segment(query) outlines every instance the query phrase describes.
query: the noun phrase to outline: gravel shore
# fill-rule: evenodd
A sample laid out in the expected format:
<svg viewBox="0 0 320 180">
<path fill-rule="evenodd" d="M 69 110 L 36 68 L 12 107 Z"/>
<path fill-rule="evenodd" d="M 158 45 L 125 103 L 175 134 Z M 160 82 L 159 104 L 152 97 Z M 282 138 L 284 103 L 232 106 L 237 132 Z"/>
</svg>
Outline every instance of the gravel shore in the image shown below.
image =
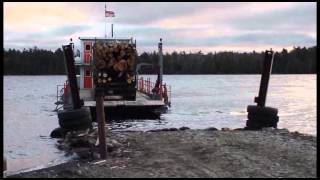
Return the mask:
<svg viewBox="0 0 320 180">
<path fill-rule="evenodd" d="M 292 177 L 297 178 L 316 177 L 316 137 L 302 134 L 295 132 L 290 132 L 285 129 L 274 129 L 270 128 L 258 131 L 238 130 L 230 130 L 226 128 L 222 130 L 216 130 L 213 128 L 205 130 L 194 130 L 185 128 L 184 130 L 171 129 L 149 132 L 108 132 L 107 139 L 109 144 L 107 158 L 105 161 L 88 159 L 82 159 L 39 170 L 12 175 L 11 177 L 30 178 L 28 177 L 45 178 L 64 177 L 68 178 L 101 177 L 148 177 L 211 177 L 218 178 L 252 177 L 263 178 L 278 177 L 288 178 Z"/>
</svg>

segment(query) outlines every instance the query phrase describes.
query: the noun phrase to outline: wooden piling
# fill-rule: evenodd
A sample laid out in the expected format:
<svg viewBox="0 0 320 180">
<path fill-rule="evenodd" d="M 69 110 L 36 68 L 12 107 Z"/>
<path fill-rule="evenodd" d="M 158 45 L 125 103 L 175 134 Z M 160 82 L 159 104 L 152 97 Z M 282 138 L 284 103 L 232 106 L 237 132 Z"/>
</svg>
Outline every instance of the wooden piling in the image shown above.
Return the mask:
<svg viewBox="0 0 320 180">
<path fill-rule="evenodd" d="M 150 78 L 147 78 L 147 93 L 150 94 Z"/>
<path fill-rule="evenodd" d="M 270 51 L 266 51 L 265 54 L 265 58 L 263 62 L 263 67 L 261 79 L 260 84 L 259 93 L 258 97 L 255 97 L 253 101 L 257 103 L 257 106 L 251 105 L 250 104 L 247 108 L 248 116 L 248 120 L 247 120 L 245 129 L 253 130 L 257 130 L 266 127 L 272 127 L 277 128 L 277 124 L 279 120 L 279 116 L 277 115 L 278 111 L 276 108 L 268 107 L 265 106 L 269 80 L 272 69 L 273 60 L 274 58 L 274 54 L 272 50 Z"/>
<path fill-rule="evenodd" d="M 106 154 L 107 150 L 106 145 L 106 135 L 105 128 L 106 130 L 105 123 L 105 119 L 104 104 L 104 95 L 102 92 L 98 92 L 96 98 L 96 115 L 98 122 L 98 127 L 99 141 L 99 145 L 100 155 L 101 159 L 106 159 Z"/>
<path fill-rule="evenodd" d="M 70 86 L 72 98 L 73 107 L 74 109 L 78 109 L 81 108 L 82 104 L 80 98 L 79 93 L 76 76 L 76 72 L 74 62 L 74 56 L 71 43 L 68 45 L 62 46 L 65 58 L 65 62 L 67 73 L 68 79 Z"/>
<path fill-rule="evenodd" d="M 270 51 L 266 51 L 265 54 L 265 58 L 263 64 L 263 69 L 260 83 L 259 94 L 257 98 L 256 96 L 254 101 L 257 103 L 258 106 L 264 107 L 265 105 L 267 93 L 269 80 L 272 69 L 273 60 L 274 58 L 274 54 L 272 50 Z"/>
<path fill-rule="evenodd" d="M 158 43 L 159 55 L 159 65 L 158 63 L 159 69 L 159 85 L 160 83 L 159 87 L 161 87 L 163 83 L 163 59 L 162 44 L 162 38 L 160 38 L 160 42 Z"/>
<path fill-rule="evenodd" d="M 6 171 L 7 169 L 7 161 L 5 156 L 3 156 L 3 171 Z"/>
</svg>

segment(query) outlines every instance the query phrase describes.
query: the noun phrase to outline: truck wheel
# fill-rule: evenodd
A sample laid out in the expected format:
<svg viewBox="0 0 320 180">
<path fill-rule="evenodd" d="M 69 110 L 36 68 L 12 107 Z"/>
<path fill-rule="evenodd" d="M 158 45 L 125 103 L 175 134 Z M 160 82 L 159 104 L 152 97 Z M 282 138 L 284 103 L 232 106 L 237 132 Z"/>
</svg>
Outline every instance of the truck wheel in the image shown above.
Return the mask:
<svg viewBox="0 0 320 180">
<path fill-rule="evenodd" d="M 81 107 L 83 108 L 72 110 L 65 110 L 58 112 L 58 116 L 59 120 L 62 119 L 73 119 L 83 117 L 90 115 L 90 110 L 88 108 L 84 107 Z"/>
<path fill-rule="evenodd" d="M 247 107 L 247 112 L 250 114 L 266 115 L 276 116 L 278 113 L 278 109 L 270 107 L 262 107 L 254 105 L 250 105 L 248 106 Z"/>
</svg>

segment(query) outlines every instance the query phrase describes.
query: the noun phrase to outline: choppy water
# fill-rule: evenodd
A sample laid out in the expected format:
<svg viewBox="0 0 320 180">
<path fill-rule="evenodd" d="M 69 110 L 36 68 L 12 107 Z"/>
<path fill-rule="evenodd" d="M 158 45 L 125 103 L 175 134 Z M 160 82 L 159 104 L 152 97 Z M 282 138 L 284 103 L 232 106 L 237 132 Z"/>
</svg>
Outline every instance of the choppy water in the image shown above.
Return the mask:
<svg viewBox="0 0 320 180">
<path fill-rule="evenodd" d="M 54 103 L 56 99 L 56 85 L 65 82 L 66 76 L 4 76 L 4 153 L 8 162 L 8 172 L 12 174 L 23 170 L 61 163 L 71 158 L 65 156 L 63 152 L 59 151 L 55 147 L 56 140 L 49 137 L 50 132 L 59 125 L 56 113 L 53 111 L 55 107 Z M 236 128 L 245 126 L 246 115 L 246 106 L 253 103 L 253 98 L 258 95 L 260 79 L 260 75 L 165 75 L 163 81 L 172 86 L 172 107 L 168 113 L 162 115 L 160 120 L 130 120 L 123 122 L 115 122 L 110 126 L 115 130 L 144 130 L 157 129 L 169 127 L 176 127 L 187 126 L 194 129 L 200 129 L 210 127 L 222 128 L 223 127 Z M 279 128 L 287 128 L 291 131 L 297 131 L 309 134 L 316 135 L 316 75 L 272 75 L 270 79 L 267 101 L 267 106 L 278 108 L 279 112 L 280 120 L 278 124 Z M 150 77 L 155 81 L 156 76 L 143 76 Z"/>
</svg>

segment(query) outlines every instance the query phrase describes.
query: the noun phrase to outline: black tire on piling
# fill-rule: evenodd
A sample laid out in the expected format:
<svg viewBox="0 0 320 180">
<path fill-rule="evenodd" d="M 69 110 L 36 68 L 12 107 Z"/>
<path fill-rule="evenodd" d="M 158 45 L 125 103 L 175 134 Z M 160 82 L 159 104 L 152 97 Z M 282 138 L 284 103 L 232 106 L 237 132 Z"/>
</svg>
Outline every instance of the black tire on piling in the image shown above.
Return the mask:
<svg viewBox="0 0 320 180">
<path fill-rule="evenodd" d="M 265 115 L 276 116 L 278 113 L 278 109 L 270 107 L 262 107 L 254 105 L 249 105 L 248 104 L 247 109 L 248 114 L 252 114 Z"/>
<path fill-rule="evenodd" d="M 92 120 L 91 116 L 90 111 L 88 108 L 84 108 L 73 110 L 62 111 L 58 113 L 59 120 L 59 124 L 61 128 L 68 130 L 78 130 L 83 129 L 90 128 L 92 124 Z"/>
<path fill-rule="evenodd" d="M 91 117 L 81 117 L 83 118 L 69 119 L 68 120 L 64 119 L 63 121 L 59 121 L 60 126 L 68 130 L 77 130 L 86 129 L 91 127 L 92 120 Z"/>
<path fill-rule="evenodd" d="M 256 112 L 261 112 L 263 113 L 259 114 L 254 114 L 251 112 L 248 113 L 248 119 L 246 123 L 247 128 L 254 130 L 257 130 L 266 127 L 272 127 L 277 128 L 277 124 L 279 120 L 279 116 L 276 115 L 278 114 L 273 114 L 276 112 L 274 111 L 269 111 L 270 109 L 265 110 L 267 111 L 262 112 L 263 111 L 262 109 L 258 109 L 260 110 Z M 254 113 L 256 113 L 255 111 Z"/>
<path fill-rule="evenodd" d="M 267 127 L 272 127 L 277 128 L 277 123 L 269 122 L 266 123 L 264 122 L 249 120 L 247 120 L 246 123 L 246 128 L 249 129 L 253 130 L 257 130 Z"/>
<path fill-rule="evenodd" d="M 266 126 L 260 122 L 250 121 L 252 120 L 247 120 L 246 125 L 246 129 L 251 130 L 259 130 L 263 128 L 264 127 Z"/>
<path fill-rule="evenodd" d="M 55 128 L 50 134 L 50 137 L 53 138 L 64 138 L 67 131 L 64 129 L 60 127 L 57 127 L 59 128 Z"/>
<path fill-rule="evenodd" d="M 262 115 L 248 114 L 248 119 L 250 120 L 254 120 L 256 122 L 260 122 L 266 124 L 274 124 L 278 123 L 279 119 L 279 116 L 275 115 L 276 116 L 272 115 L 273 116 L 269 115 Z"/>
<path fill-rule="evenodd" d="M 83 107 L 79 109 L 67 110 L 59 111 L 58 114 L 58 118 L 61 119 L 72 119 L 82 117 L 88 116 L 90 114 L 90 110 L 88 108 L 84 107 Z"/>
<path fill-rule="evenodd" d="M 95 107 L 90 107 L 90 112 L 92 119 L 93 122 L 97 122 L 96 115 L 96 107 L 94 106 Z"/>
</svg>

